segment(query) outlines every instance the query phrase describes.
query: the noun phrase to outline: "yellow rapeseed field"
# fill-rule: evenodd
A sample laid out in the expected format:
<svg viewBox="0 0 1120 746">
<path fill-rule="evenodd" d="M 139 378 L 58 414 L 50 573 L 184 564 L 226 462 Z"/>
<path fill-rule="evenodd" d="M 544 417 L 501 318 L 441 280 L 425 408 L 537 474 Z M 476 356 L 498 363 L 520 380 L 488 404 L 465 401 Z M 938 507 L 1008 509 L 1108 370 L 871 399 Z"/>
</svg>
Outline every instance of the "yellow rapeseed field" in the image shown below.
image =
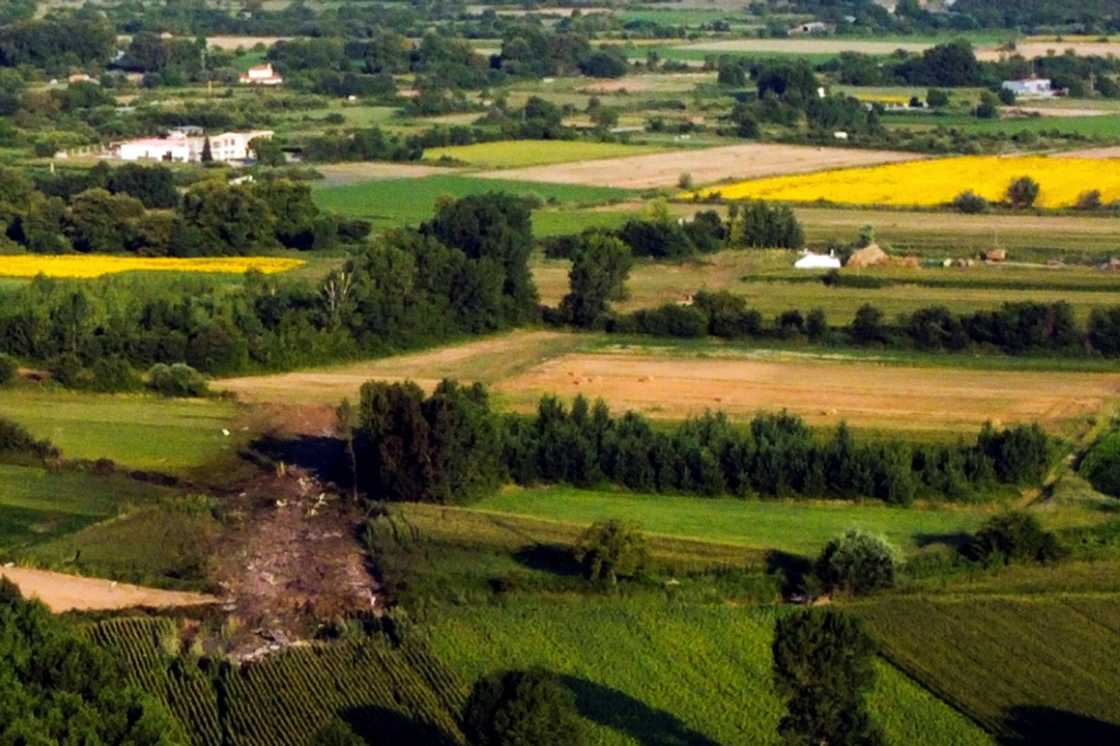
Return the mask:
<svg viewBox="0 0 1120 746">
<path fill-rule="evenodd" d="M 1002 200 L 1010 182 L 1021 176 L 1030 176 L 1040 184 L 1040 194 L 1036 204 L 1043 207 L 1063 207 L 1073 205 L 1081 194 L 1089 190 L 1098 189 L 1105 203 L 1120 199 L 1120 171 L 1105 160 L 1085 158 L 1053 158 L 1041 156 L 962 156 L 758 179 L 711 187 L 686 196 L 706 197 L 717 193 L 725 199 L 757 199 L 794 202 L 812 202 L 823 200 L 844 204 L 912 206 L 927 206 L 947 203 L 964 190 L 970 189 L 992 202 Z"/>
<path fill-rule="evenodd" d="M 263 257 L 160 258 L 73 254 L 69 255 L 0 255 L 0 277 L 34 277 L 41 274 L 51 277 L 88 279 L 108 274 L 136 271 L 151 271 L 240 274 L 250 269 L 256 269 L 266 274 L 280 273 L 302 266 L 305 262 L 298 259 Z"/>
</svg>

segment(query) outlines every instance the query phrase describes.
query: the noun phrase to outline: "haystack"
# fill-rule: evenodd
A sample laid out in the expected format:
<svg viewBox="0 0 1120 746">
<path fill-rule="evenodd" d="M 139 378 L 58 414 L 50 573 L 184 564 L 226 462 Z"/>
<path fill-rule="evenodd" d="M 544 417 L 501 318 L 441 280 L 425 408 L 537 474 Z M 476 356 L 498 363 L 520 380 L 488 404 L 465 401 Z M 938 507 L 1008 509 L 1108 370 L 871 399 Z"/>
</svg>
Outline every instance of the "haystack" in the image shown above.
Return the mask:
<svg viewBox="0 0 1120 746">
<path fill-rule="evenodd" d="M 890 262 L 890 256 L 876 243 L 871 243 L 866 247 L 853 252 L 849 258 L 846 266 L 852 268 L 861 268 L 885 265 Z"/>
</svg>

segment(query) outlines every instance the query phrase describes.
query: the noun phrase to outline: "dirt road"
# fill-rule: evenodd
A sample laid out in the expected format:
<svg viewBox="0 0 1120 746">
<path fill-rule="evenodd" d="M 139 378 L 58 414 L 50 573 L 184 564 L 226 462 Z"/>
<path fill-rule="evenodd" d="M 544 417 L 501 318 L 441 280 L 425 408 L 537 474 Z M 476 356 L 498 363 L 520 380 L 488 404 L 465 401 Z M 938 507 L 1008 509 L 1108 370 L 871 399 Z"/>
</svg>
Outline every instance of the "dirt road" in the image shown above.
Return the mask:
<svg viewBox="0 0 1120 746">
<path fill-rule="evenodd" d="M 54 612 L 77 610 L 105 610 L 144 607 L 162 608 L 182 606 L 194 606 L 218 603 L 220 599 L 211 595 L 199 593 L 170 591 L 127 584 L 103 579 L 78 576 L 36 569 L 17 567 L 0 567 L 0 575 L 14 582 L 25 596 L 39 598 Z"/>
</svg>

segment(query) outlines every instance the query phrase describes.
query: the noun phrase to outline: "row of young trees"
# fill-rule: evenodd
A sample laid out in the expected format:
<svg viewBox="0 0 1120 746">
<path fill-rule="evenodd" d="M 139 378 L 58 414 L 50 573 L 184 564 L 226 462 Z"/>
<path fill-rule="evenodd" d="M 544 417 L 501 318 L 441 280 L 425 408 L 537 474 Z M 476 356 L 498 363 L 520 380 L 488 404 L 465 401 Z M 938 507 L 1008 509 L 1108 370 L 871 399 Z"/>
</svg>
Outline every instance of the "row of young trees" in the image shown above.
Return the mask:
<svg viewBox="0 0 1120 746">
<path fill-rule="evenodd" d="M 957 314 L 942 306 L 931 306 L 900 315 L 892 324 L 882 311 L 867 303 L 859 308 L 848 326 L 831 327 L 823 310 L 814 309 L 806 313 L 793 308 L 768 321 L 742 297 L 726 291 L 696 292 L 690 305 L 671 304 L 623 315 L 601 315 L 596 322 L 614 333 L 636 333 L 688 338 L 711 336 L 732 339 L 805 339 L 822 344 L 843 344 L 937 351 L 993 350 L 1012 355 L 1039 353 L 1120 355 L 1120 308 L 1095 308 L 1084 325 L 1078 322 L 1069 303 L 1008 302 L 996 309 Z"/>
<path fill-rule="evenodd" d="M 858 442 L 843 424 L 828 438 L 816 437 L 800 418 L 787 413 L 757 416 L 746 428 L 733 425 L 722 413 L 709 413 L 674 427 L 657 428 L 634 411 L 614 418 L 604 403 L 577 398 L 570 409 L 553 397 L 542 398 L 535 418 L 501 417 L 490 409 L 485 390 L 479 385 L 466 389 L 445 380 L 429 398 L 414 384 L 366 383 L 353 427 L 357 483 L 371 498 L 465 504 L 489 495 L 506 478 L 522 484 L 565 483 L 585 487 L 611 482 L 635 491 L 723 495 L 874 497 L 893 504 L 906 504 L 918 497 L 969 499 L 998 484 L 1029 484 L 1041 480 L 1053 457 L 1053 443 L 1038 426 L 985 427 L 972 444 L 948 445 Z"/>
<path fill-rule="evenodd" d="M 206 373 L 230 373 L 247 370 L 287 368 L 365 354 L 378 354 L 462 335 L 498 330 L 538 318 L 538 300 L 527 263 L 532 245 L 529 207 L 522 199 L 495 194 L 475 196 L 443 205 L 433 218 L 416 230 L 400 231 L 363 247 L 341 268 L 318 284 L 248 274 L 242 288 L 218 290 L 213 281 L 196 277 L 156 278 L 105 278 L 83 282 L 40 278 L 6 293 L 0 312 L 0 351 L 28 362 L 51 365 L 65 356 L 81 367 L 90 367 L 103 358 L 118 357 L 134 367 L 145 369 L 156 363 L 186 363 Z"/>
</svg>

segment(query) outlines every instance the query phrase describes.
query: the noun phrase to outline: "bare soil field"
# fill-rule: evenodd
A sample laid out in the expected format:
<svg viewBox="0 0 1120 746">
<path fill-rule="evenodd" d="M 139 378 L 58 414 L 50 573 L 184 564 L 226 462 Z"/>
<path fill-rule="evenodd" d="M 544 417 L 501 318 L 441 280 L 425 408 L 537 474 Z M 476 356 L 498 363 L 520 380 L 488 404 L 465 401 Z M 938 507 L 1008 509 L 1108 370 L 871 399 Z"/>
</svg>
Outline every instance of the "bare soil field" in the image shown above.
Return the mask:
<svg viewBox="0 0 1120 746">
<path fill-rule="evenodd" d="M 581 162 L 483 172 L 479 177 L 638 189 L 676 186 L 682 173 L 689 173 L 697 185 L 714 183 L 726 179 L 745 179 L 914 160 L 921 157 L 917 154 L 893 151 L 769 144 L 744 144 L 705 149 L 688 150 Z"/>
<path fill-rule="evenodd" d="M 18 567 L 0 568 L 0 575 L 15 583 L 24 595 L 40 599 L 54 612 L 122 609 L 140 607 L 160 608 L 205 605 L 218 603 L 219 599 L 213 596 L 199 593 L 170 591 L 133 585 L 97 578 L 91 578 L 35 569 Z"/>
<path fill-rule="evenodd" d="M 580 88 L 580 92 L 594 94 L 604 94 L 625 92 L 632 93 L 654 91 L 668 92 L 673 91 L 691 91 L 696 85 L 714 82 L 715 76 L 711 73 L 678 73 L 667 75 L 656 75 L 632 76 L 596 82 Z"/>
<path fill-rule="evenodd" d="M 321 186 L 340 186 L 371 181 L 408 178 L 420 178 L 431 175 L 449 173 L 452 169 L 426 165 L 376 162 L 349 162 L 320 165 L 315 167 L 324 177 Z"/>
<path fill-rule="evenodd" d="M 547 15 L 569 17 L 577 10 L 584 16 L 596 13 L 611 13 L 611 8 L 595 6 L 581 7 L 566 7 L 562 6 L 535 8 L 504 8 L 500 6 L 486 5 L 468 5 L 466 9 L 469 14 L 480 14 L 487 10 L 494 10 L 499 16 L 519 17 L 535 15 Z"/>
<path fill-rule="evenodd" d="M 253 403 L 266 402 L 288 404 L 336 404 L 346 397 L 355 403 L 361 385 L 370 380 L 398 381 L 412 380 L 429 391 L 445 378 L 453 377 L 463 381 L 478 381 L 490 384 L 529 369 L 544 359 L 576 349 L 586 341 L 577 334 L 546 331 L 520 331 L 504 335 L 431 350 L 356 363 L 340 367 L 272 375 L 225 379 L 214 382 L 213 389 L 235 393 L 241 401 Z"/>
<path fill-rule="evenodd" d="M 831 39 L 789 38 L 787 39 L 742 39 L 704 42 L 681 47 L 683 49 L 711 52 L 759 52 L 801 54 L 836 54 L 847 51 L 873 55 L 888 55 L 899 49 L 911 52 L 920 52 L 932 47 L 934 44 L 917 42 L 855 40 L 839 38 Z"/>
<path fill-rule="evenodd" d="M 1096 116 L 1105 116 L 1116 113 L 1113 111 L 1091 108 L 1065 108 L 1034 106 L 1016 106 L 1005 111 L 1008 116 L 1013 117 L 1021 116 L 1022 117 L 1037 116 L 1058 118 Z"/>
<path fill-rule="evenodd" d="M 1105 147 L 1091 148 L 1063 152 L 1054 154 L 1054 157 L 1083 158 L 1092 158 L 1111 159 L 1120 158 L 1120 146 L 1109 146 Z"/>
<path fill-rule="evenodd" d="M 1003 422 L 1036 421 L 1053 428 L 1072 418 L 1094 414 L 1120 393 L 1120 374 L 1082 374 L 1051 372 L 990 371 L 878 364 L 871 361 L 833 361 L 790 355 L 783 359 L 683 356 L 670 351 L 657 355 L 619 351 L 601 353 L 574 353 L 547 360 L 521 375 L 501 382 L 495 387 L 516 410 L 530 409 L 542 393 L 602 397 L 617 410 L 633 409 L 657 418 L 679 419 L 718 409 L 743 419 L 758 412 L 787 409 L 804 417 L 810 424 L 834 424 L 842 419 L 857 427 L 888 429 L 904 426 L 908 430 L 972 430 L 988 420 Z"/>
</svg>

